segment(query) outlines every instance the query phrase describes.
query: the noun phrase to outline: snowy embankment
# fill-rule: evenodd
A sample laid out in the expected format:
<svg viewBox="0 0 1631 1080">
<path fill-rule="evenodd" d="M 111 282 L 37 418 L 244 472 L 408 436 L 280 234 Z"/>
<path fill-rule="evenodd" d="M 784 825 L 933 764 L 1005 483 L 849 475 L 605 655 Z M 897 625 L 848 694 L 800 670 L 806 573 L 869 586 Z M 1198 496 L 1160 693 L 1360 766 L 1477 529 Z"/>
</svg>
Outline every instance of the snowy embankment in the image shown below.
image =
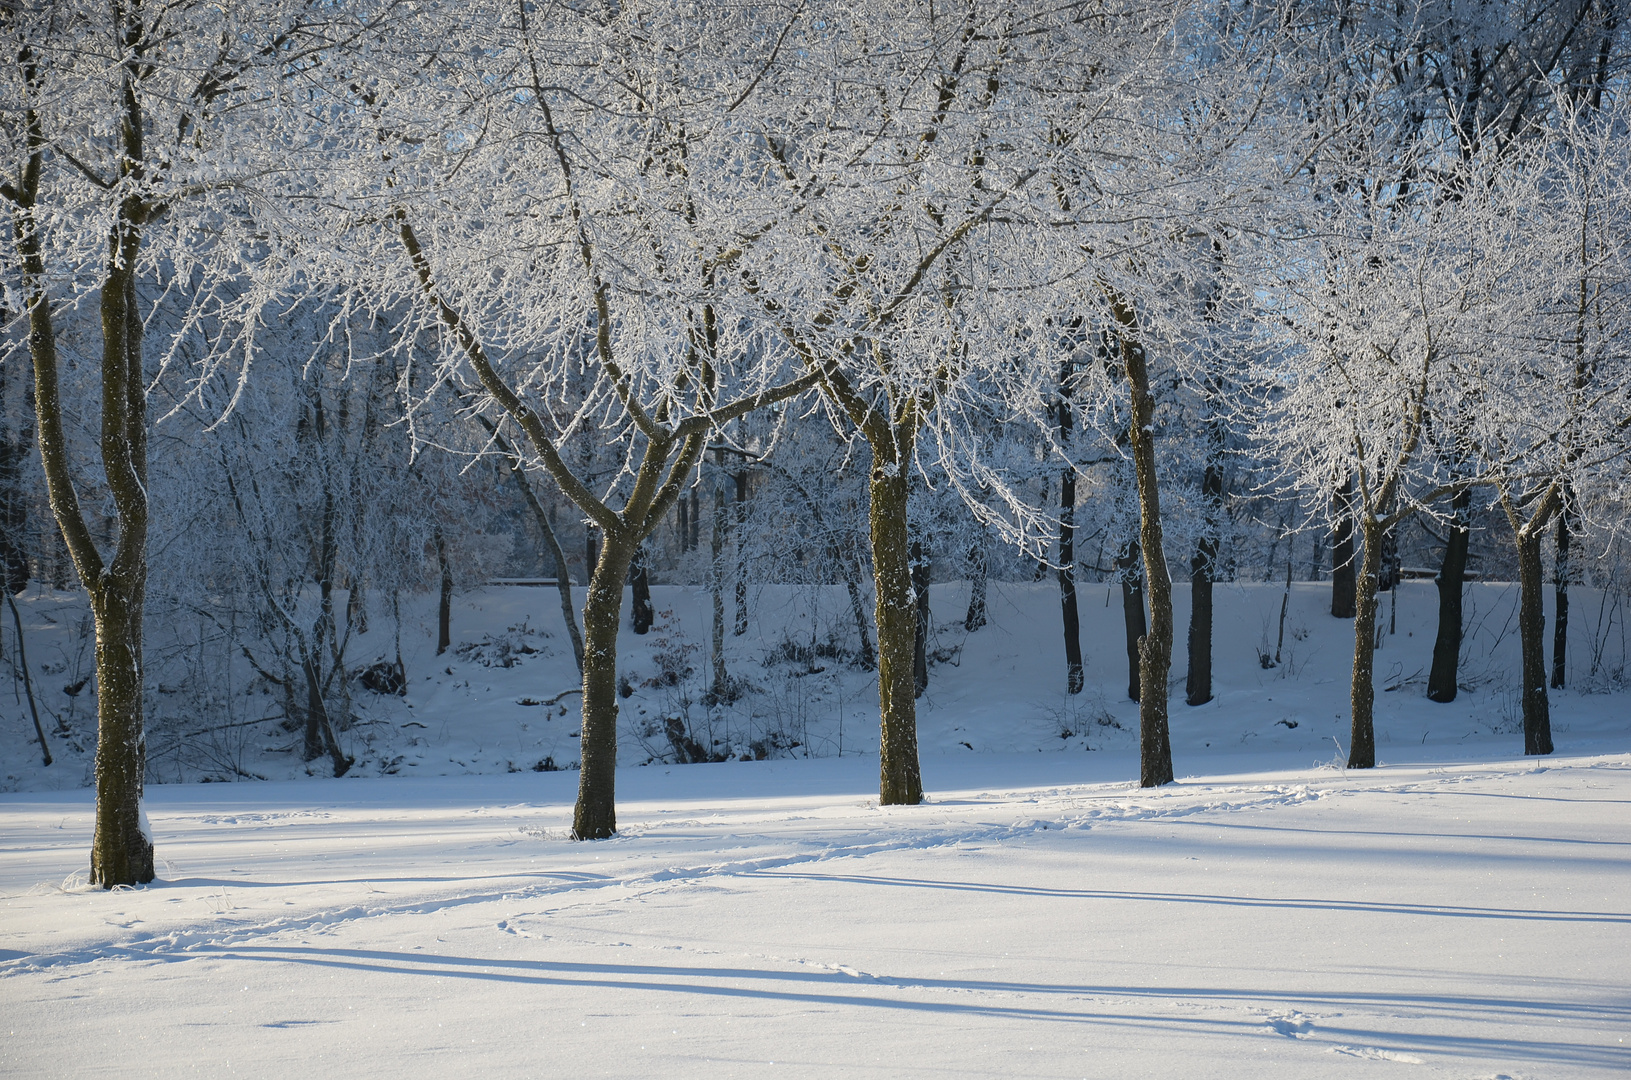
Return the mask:
<svg viewBox="0 0 1631 1080">
<path fill-rule="evenodd" d="M 678 719 L 685 737 L 721 757 L 830 757 L 877 753 L 877 677 L 852 662 L 857 637 L 841 587 L 762 586 L 752 589 L 746 634 L 725 636 L 727 671 L 749 691 L 728 705 L 708 707 L 710 597 L 703 589 L 661 585 L 653 590 L 659 619 L 651 634 L 636 636 L 623 621 L 619 668 L 629 694 L 620 707 L 620 765 L 672 762 L 669 720 Z M 403 606 L 402 648 L 408 685 L 403 697 L 351 687 L 357 723 L 337 733 L 354 764 L 348 777 L 487 774 L 573 766 L 578 756 L 578 679 L 553 589 L 505 586 L 460 595 L 454 608 L 452 649 L 436 655 L 434 598 Z M 968 584 L 934 585 L 931 684 L 918 704 L 920 744 L 926 755 L 1102 752 L 1121 757 L 1124 776 L 1135 777 L 1137 705 L 1127 697 L 1128 672 L 1119 586 L 1084 585 L 1081 592 L 1087 690 L 1067 695 L 1058 590 L 1052 583 L 992 583 L 988 625 L 971 634 L 962 629 Z M 1177 775 L 1340 761 L 1348 744 L 1352 622 L 1329 616 L 1329 584 L 1296 583 L 1280 635 L 1281 586 L 1257 584 L 1219 585 L 1216 598 L 1213 701 L 1194 709 L 1183 705 L 1188 588 L 1175 588 L 1178 635 L 1172 678 L 1173 750 Z M 1413 580 L 1382 601 L 1383 642 L 1377 656 L 1376 734 L 1380 761 L 1397 763 L 1513 755 L 1520 752 L 1516 586 L 1490 583 L 1468 586 L 1460 698 L 1445 706 L 1423 696 L 1436 627 L 1436 587 Z M 281 725 L 283 702 L 232 647 L 216 643 L 211 654 L 232 658 L 224 673 L 197 660 L 198 628 L 183 622 L 149 628 L 149 783 L 325 776 L 329 761 L 302 762 L 300 733 Z M 85 682 L 93 644 L 81 596 L 32 592 L 22 600 L 31 666 L 56 764 L 43 768 L 21 693 L 0 700 L 0 792 L 87 786 L 94 749 L 94 702 Z M 1552 692 L 1554 736 L 1561 754 L 1628 749 L 1625 625 L 1617 598 L 1576 586 L 1571 618 L 1569 690 Z M 353 635 L 348 652 L 352 669 L 395 655 L 392 626 L 377 617 L 368 635 Z"/>
<path fill-rule="evenodd" d="M 1624 1075 L 1631 1029 L 1631 717 L 1603 672 L 1554 697 L 1557 755 L 1524 760 L 1514 726 L 1515 644 L 1501 586 L 1475 587 L 1461 699 L 1443 707 L 1420 696 L 1432 628 L 1431 584 L 1409 583 L 1378 663 L 1378 770 L 1346 772 L 1331 763 L 1347 739 L 1346 672 L 1351 624 L 1324 615 L 1325 589 L 1296 589 L 1280 666 L 1261 668 L 1256 649 L 1277 635 L 1278 589 L 1220 587 L 1216 701 L 1192 710 L 1173 697 L 1176 785 L 1139 791 L 1118 606 L 1088 608 L 1089 691 L 1064 696 L 1056 593 L 1041 585 L 995 589 L 991 625 L 970 636 L 953 624 L 967 586 L 936 587 L 938 664 L 921 708 L 926 805 L 876 807 L 876 707 L 866 672 L 782 644 L 821 641 L 844 613 L 835 593 L 763 589 L 750 634 L 731 639 L 730 666 L 758 689 L 725 711 L 699 706 L 706 595 L 659 590 L 668 631 L 629 643 L 619 838 L 584 845 L 565 840 L 576 773 L 530 771 L 537 760 L 571 761 L 576 712 L 529 704 L 572 686 L 571 657 L 544 619 L 553 598 L 520 588 L 471 595 L 455 617 L 455 641 L 477 644 L 437 659 L 418 628 L 403 639 L 413 685 L 406 698 L 359 698 L 372 718 L 346 735 L 359 764 L 347 778 L 309 777 L 274 722 L 235 744 L 242 770 L 292 779 L 148 787 L 161 881 L 112 894 L 84 888 L 91 794 L 28 762 L 29 744 L 5 732 L 10 794 L 0 794 L 0 1075 L 339 1074 L 361 1076 L 1251 1077 L 1404 1076 L 1551 1078 Z M 650 719 L 676 716 L 735 756 L 778 736 L 771 761 L 667 764 Z M 688 659 L 696 672 L 665 686 L 661 650 Z M 1577 649 L 1609 640 L 1576 627 Z"/>
</svg>

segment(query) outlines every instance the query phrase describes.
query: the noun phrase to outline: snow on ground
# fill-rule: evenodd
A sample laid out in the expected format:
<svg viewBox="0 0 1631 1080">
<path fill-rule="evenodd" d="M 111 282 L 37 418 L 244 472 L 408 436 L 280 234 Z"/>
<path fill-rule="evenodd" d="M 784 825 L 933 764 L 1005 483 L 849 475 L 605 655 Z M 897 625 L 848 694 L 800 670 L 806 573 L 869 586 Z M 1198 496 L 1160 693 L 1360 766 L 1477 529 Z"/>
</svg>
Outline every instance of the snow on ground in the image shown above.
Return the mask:
<svg viewBox="0 0 1631 1080">
<path fill-rule="evenodd" d="M 1631 723 L 1624 696 L 1579 653 L 1575 690 L 1553 695 L 1558 754 L 1525 760 L 1513 724 L 1514 626 L 1499 586 L 1477 586 L 1462 699 L 1442 707 L 1420 697 L 1431 626 L 1431 584 L 1409 583 L 1379 663 L 1379 769 L 1350 773 L 1330 764 L 1347 740 L 1346 671 L 1351 625 L 1322 614 L 1325 589 L 1297 588 L 1281 665 L 1259 668 L 1255 651 L 1277 629 L 1278 589 L 1219 588 L 1218 700 L 1192 710 L 1173 698 L 1176 785 L 1139 791 L 1117 605 L 1086 608 L 1090 690 L 1063 695 L 1056 591 L 1012 584 L 996 592 L 992 626 L 968 636 L 956 625 L 967 586 L 935 588 L 940 663 L 922 708 L 926 805 L 879 808 L 870 676 L 831 659 L 776 660 L 781 640 L 818 640 L 844 611 L 837 593 L 764 589 L 757 623 L 728 656 L 760 689 L 735 708 L 710 714 L 688 683 L 662 686 L 652 643 L 631 637 L 618 838 L 590 844 L 565 840 L 576 773 L 517 771 L 548 755 L 570 762 L 577 714 L 518 704 L 571 687 L 570 661 L 543 590 L 494 590 L 465 598 L 454 640 L 538 642 L 511 668 L 432 653 L 418 629 L 403 640 L 414 687 L 407 697 L 365 702 L 374 720 L 344 735 L 360 763 L 348 778 L 308 777 L 272 723 L 238 746 L 242 768 L 284 780 L 149 786 L 161 881 L 109 894 L 83 887 L 92 803 L 70 748 L 51 772 L 28 762 L 29 744 L 5 730 L 0 822 L 0 1075 L 728 1076 L 1569 1078 L 1631 1072 Z M 676 766 L 638 725 L 675 713 L 734 754 L 780 732 L 771 760 Z M 705 640 L 705 596 L 676 587 L 657 594 L 680 646 Z M 48 662 L 65 648 L 36 598 L 26 607 Z"/>
<path fill-rule="evenodd" d="M 80 791 L 5 796 L 0 871 L 1 1072 L 8 1076 L 177 1075 L 883 1077 L 1560 1077 L 1621 1075 L 1631 1064 L 1626 958 L 1631 940 L 1631 755 L 1386 767 L 1364 774 L 1317 768 L 1211 776 L 1144 793 L 1118 777 L 1128 758 L 1031 754 L 927 760 L 937 793 L 920 808 L 877 808 L 869 758 L 739 763 L 625 771 L 620 837 L 596 844 L 566 842 L 572 774 L 159 787 L 149 800 L 165 863 L 153 887 L 105 893 L 77 886 L 88 839 L 88 801 Z"/>
</svg>

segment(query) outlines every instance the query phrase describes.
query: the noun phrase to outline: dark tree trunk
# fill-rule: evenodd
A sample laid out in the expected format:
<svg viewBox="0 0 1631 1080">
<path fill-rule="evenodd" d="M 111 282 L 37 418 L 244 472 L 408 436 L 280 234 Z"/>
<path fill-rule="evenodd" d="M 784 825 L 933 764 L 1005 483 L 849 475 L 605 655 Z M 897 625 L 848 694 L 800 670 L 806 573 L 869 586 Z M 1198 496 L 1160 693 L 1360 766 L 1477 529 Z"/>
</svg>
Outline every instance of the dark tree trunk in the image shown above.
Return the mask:
<svg viewBox="0 0 1631 1080">
<path fill-rule="evenodd" d="M 1079 694 L 1084 686 L 1084 668 L 1080 637 L 1080 622 L 1076 584 L 1075 523 L 1076 495 L 1076 472 L 1069 459 L 1074 418 L 1070 403 L 1072 361 L 1067 357 L 1061 364 L 1058 383 L 1057 424 L 1060 443 L 1067 455 L 1066 468 L 1061 472 L 1059 510 L 1060 516 L 1058 581 L 1060 587 L 1064 649 L 1067 666 L 1067 694 Z"/>
<path fill-rule="evenodd" d="M 977 543 L 970 548 L 971 583 L 969 601 L 964 622 L 965 631 L 971 633 L 983 627 L 988 620 L 988 589 L 989 555 L 983 543 Z"/>
<path fill-rule="evenodd" d="M 1188 670 L 1186 678 L 1186 703 L 1193 707 L 1212 700 L 1213 581 L 1219 545 L 1217 526 L 1220 514 L 1223 488 L 1223 468 L 1215 454 L 1208 462 L 1203 475 L 1202 494 L 1208 517 L 1206 533 L 1199 540 L 1191 564 L 1192 606 L 1188 637 Z"/>
<path fill-rule="evenodd" d="M 1119 328 L 1121 356 L 1130 391 L 1131 416 L 1130 435 L 1140 508 L 1140 536 L 1150 617 L 1149 630 L 1138 640 L 1140 724 L 1140 786 L 1149 788 L 1171 782 L 1174 778 L 1170 744 L 1167 683 L 1174 637 L 1170 575 L 1165 558 L 1154 441 L 1154 400 L 1150 390 L 1144 347 L 1136 337 L 1136 322 L 1132 309 L 1114 295 L 1111 303 Z"/>
<path fill-rule="evenodd" d="M 1554 595 L 1555 601 L 1552 664 L 1550 686 L 1560 690 L 1565 687 L 1566 673 L 1571 534 L 1573 527 L 1573 495 L 1571 487 L 1565 486 L 1558 515 L 1556 537 L 1556 555 L 1554 567 Z"/>
<path fill-rule="evenodd" d="M 880 460 L 880 447 L 873 446 L 874 463 L 869 481 L 870 529 L 876 599 L 875 618 L 877 632 L 880 705 L 880 803 L 915 805 L 923 800 L 915 721 L 914 658 L 917 612 L 912 589 L 907 520 L 908 484 L 903 461 L 910 461 L 909 451 L 901 454 L 899 460 Z"/>
<path fill-rule="evenodd" d="M 680 543 L 680 550 L 682 554 L 690 550 L 689 501 L 682 495 L 676 505 L 676 529 Z"/>
<path fill-rule="evenodd" d="M 913 660 L 914 698 L 920 696 L 928 688 L 929 678 L 927 651 L 927 638 L 931 623 L 929 596 L 930 574 L 930 562 L 924 551 L 920 541 L 913 540 L 910 547 L 911 575 L 915 607 L 914 655 Z"/>
<path fill-rule="evenodd" d="M 447 555 L 445 538 L 439 525 L 434 530 L 434 539 L 440 573 L 440 586 L 438 612 L 438 634 L 437 655 L 444 654 L 451 644 L 451 602 L 454 584 L 450 563 Z"/>
<path fill-rule="evenodd" d="M 1354 655 L 1351 688 L 1351 730 L 1347 768 L 1373 768 L 1376 762 L 1373 715 L 1374 709 L 1374 655 L 1376 647 L 1375 629 L 1379 595 L 1377 589 L 1383 542 L 1383 526 L 1375 519 L 1367 515 L 1361 519 L 1361 565 L 1356 576 L 1356 605 L 1354 631 Z"/>
<path fill-rule="evenodd" d="M 1128 663 L 1128 698 L 1134 701 L 1140 701 L 1139 641 L 1146 635 L 1147 628 L 1140 543 L 1136 539 L 1126 544 L 1116 563 L 1120 571 L 1126 648 Z"/>
<path fill-rule="evenodd" d="M 1543 575 L 1541 548 L 1543 526 L 1519 533 L 1517 541 L 1520 591 L 1519 627 L 1522 662 L 1522 709 L 1525 755 L 1547 755 L 1553 752 L 1549 713 L 1544 646 Z"/>
<path fill-rule="evenodd" d="M 26 428 L 14 434 L 9 428 L 3 426 L 5 386 L 10 372 L 9 366 L 0 377 L 0 585 L 9 597 L 23 590 L 29 579 L 28 549 L 24 539 L 27 532 L 27 499 L 23 488 L 24 464 L 30 451 L 31 431 Z"/>
<path fill-rule="evenodd" d="M 654 622 L 654 611 L 650 590 L 650 584 L 643 545 L 636 548 L 629 569 L 628 579 L 631 591 L 631 628 L 636 635 L 643 635 L 649 632 Z"/>
<path fill-rule="evenodd" d="M 1382 553 L 1379 568 L 1378 592 L 1391 592 L 1400 580 L 1401 574 L 1401 564 L 1396 524 L 1385 530 L 1382 540 Z"/>
<path fill-rule="evenodd" d="M 1084 689 L 1084 667 L 1080 636 L 1080 623 L 1075 574 L 1074 522 L 1076 494 L 1075 471 L 1067 468 L 1061 475 L 1059 564 L 1058 576 L 1060 588 L 1063 623 L 1064 648 L 1067 665 L 1067 693 L 1076 695 Z M 1060 405 L 1061 413 L 1065 413 L 1067 406 Z"/>
<path fill-rule="evenodd" d="M 1356 613 L 1356 595 L 1354 533 L 1354 480 L 1351 475 L 1346 477 L 1334 498 L 1336 519 L 1332 537 L 1332 616 L 1339 618 L 1354 618 Z"/>
<path fill-rule="evenodd" d="M 733 529 L 736 552 L 736 570 L 734 586 L 734 601 L 733 636 L 741 636 L 746 633 L 748 624 L 747 611 L 746 561 L 743 539 L 747 521 L 748 471 L 744 469 L 735 474 L 735 496 Z M 866 650 L 870 654 L 870 642 Z"/>
<path fill-rule="evenodd" d="M 1458 664 L 1463 632 L 1463 595 L 1470 534 L 1469 523 L 1471 490 L 1463 490 L 1454 497 L 1443 559 L 1436 581 L 1439 603 L 1437 632 L 1426 694 L 1430 700 L 1441 703 L 1454 702 L 1458 692 Z"/>
<path fill-rule="evenodd" d="M 580 840 L 609 838 L 616 833 L 615 776 L 617 749 L 617 683 L 616 646 L 624 588 L 638 544 L 630 537 L 608 533 L 603 538 L 599 560 L 591 578 L 583 611 L 585 643 L 579 791 L 573 819 L 573 837 Z"/>
<path fill-rule="evenodd" d="M 711 603 L 711 634 L 710 638 L 712 677 L 711 695 L 716 702 L 729 700 L 731 687 L 724 653 L 725 631 L 725 611 L 724 592 L 725 564 L 724 559 L 727 507 L 722 481 L 716 478 L 713 495 L 713 520 L 710 538 L 710 567 L 708 579 Z M 716 454 L 716 464 L 721 455 Z"/>
</svg>

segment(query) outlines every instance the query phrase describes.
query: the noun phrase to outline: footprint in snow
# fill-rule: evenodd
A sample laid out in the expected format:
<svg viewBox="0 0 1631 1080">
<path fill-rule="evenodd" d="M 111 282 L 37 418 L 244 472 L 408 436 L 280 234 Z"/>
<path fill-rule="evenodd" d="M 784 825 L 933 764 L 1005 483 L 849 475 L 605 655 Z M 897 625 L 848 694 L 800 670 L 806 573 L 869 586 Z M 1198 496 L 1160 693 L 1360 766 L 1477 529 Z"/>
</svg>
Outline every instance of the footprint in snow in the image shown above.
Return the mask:
<svg viewBox="0 0 1631 1080">
<path fill-rule="evenodd" d="M 1278 1034 L 1293 1038 L 1303 1038 L 1313 1029 L 1313 1022 L 1307 1019 L 1300 1013 L 1294 1012 L 1286 1015 L 1267 1018 L 1266 1023 Z"/>
</svg>

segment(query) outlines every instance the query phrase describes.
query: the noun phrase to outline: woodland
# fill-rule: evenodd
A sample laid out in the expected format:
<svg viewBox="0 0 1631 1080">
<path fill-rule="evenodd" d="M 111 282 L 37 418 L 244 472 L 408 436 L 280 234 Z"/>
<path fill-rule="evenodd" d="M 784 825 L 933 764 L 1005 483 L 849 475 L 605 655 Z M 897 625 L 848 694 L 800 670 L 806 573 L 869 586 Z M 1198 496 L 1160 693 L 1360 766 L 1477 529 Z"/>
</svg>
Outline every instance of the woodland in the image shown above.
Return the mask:
<svg viewBox="0 0 1631 1080">
<path fill-rule="evenodd" d="M 1085 693 L 1081 599 L 1088 583 L 1118 592 L 1143 788 L 1174 781 L 1170 715 L 1213 699 L 1213 587 L 1253 581 L 1286 597 L 1255 656 L 1263 671 L 1281 664 L 1294 582 L 1352 628 L 1344 765 L 1376 767 L 1377 651 L 1402 582 L 1433 579 L 1436 633 L 1413 639 L 1431 702 L 1457 698 L 1470 582 L 1516 582 L 1522 753 L 1552 753 L 1552 689 L 1624 686 L 1623 663 L 1567 664 L 1571 587 L 1624 634 L 1631 369 L 1631 112 L 1624 0 L 1163 0 L 744 3 L 20 0 L 0 5 L 0 329 L 0 544 L 8 601 L 0 647 L 49 760 L 17 599 L 49 588 L 81 595 L 94 655 L 57 680 L 96 722 L 91 883 L 110 889 L 156 876 L 143 788 L 194 733 L 238 724 L 283 730 L 315 774 L 344 777 L 361 698 L 404 694 L 403 611 L 424 602 L 437 610 L 437 653 L 460 649 L 454 599 L 493 582 L 530 581 L 558 612 L 582 686 L 562 703 L 582 712 L 572 838 L 617 835 L 621 629 L 662 632 L 651 589 L 682 584 L 706 591 L 709 640 L 670 666 L 701 681 L 699 708 L 725 707 L 757 692 L 725 647 L 749 629 L 754 588 L 809 584 L 841 598 L 837 630 L 788 659 L 873 673 L 880 806 L 922 802 L 916 704 L 935 676 L 930 590 L 958 582 L 961 629 L 978 632 L 999 584 L 1040 582 L 1057 592 L 1059 690 Z M 653 731 L 658 758 L 677 765 L 717 757 L 685 724 Z"/>
</svg>

